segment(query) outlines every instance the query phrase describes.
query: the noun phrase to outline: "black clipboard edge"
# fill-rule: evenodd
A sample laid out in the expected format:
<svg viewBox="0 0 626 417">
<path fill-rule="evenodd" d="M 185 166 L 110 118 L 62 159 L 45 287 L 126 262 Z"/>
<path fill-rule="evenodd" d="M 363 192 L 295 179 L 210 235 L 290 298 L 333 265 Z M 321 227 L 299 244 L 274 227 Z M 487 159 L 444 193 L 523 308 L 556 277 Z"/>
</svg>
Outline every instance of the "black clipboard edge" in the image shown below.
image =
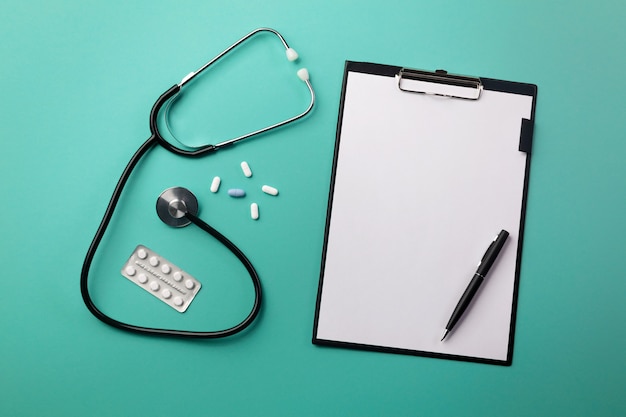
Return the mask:
<svg viewBox="0 0 626 417">
<path fill-rule="evenodd" d="M 336 133 L 335 144 L 330 182 L 323 243 L 320 270 L 320 275 L 315 310 L 312 343 L 316 344 L 318 340 L 317 337 L 319 316 L 321 300 L 323 289 L 323 285 L 326 260 L 326 255 L 328 243 L 330 224 L 334 193 L 337 164 L 340 142 L 344 108 L 344 101 L 347 85 L 347 78 L 352 66 L 363 69 L 356 72 L 362 72 L 371 73 L 363 70 L 364 66 L 374 65 L 378 67 L 384 66 L 376 64 L 359 63 L 350 61 L 345 61 L 344 72 L 342 83 L 342 88 L 340 94 L 340 100 Z"/>
<path fill-rule="evenodd" d="M 533 100 L 530 119 L 522 119 L 520 134 L 519 150 L 530 154 L 532 150 L 532 146 L 534 131 L 535 108 L 538 88 L 535 84 L 505 81 L 481 77 L 484 89 L 494 91 L 522 95 L 531 96 Z"/>
<path fill-rule="evenodd" d="M 403 67 L 397 66 L 365 62 L 359 62 L 346 60 L 341 92 L 330 186 L 320 270 L 320 277 L 316 302 L 312 340 L 313 345 L 339 347 L 370 351 L 436 358 L 506 366 L 512 366 L 514 341 L 516 322 L 523 242 L 530 169 L 530 153 L 532 146 L 537 93 L 538 87 L 533 84 L 506 81 L 487 78 L 481 78 L 484 88 L 488 90 L 509 93 L 527 95 L 532 97 L 531 115 L 529 119 L 522 119 L 519 150 L 527 153 L 520 220 L 514 287 L 514 292 L 512 301 L 511 320 L 506 360 L 498 360 L 432 352 L 345 342 L 322 339 L 317 337 L 319 315 L 323 286 L 325 266 L 333 199 L 344 107 L 344 101 L 347 85 L 348 72 L 354 72 L 378 75 L 382 76 L 395 77 Z"/>
<path fill-rule="evenodd" d="M 385 65 L 350 61 L 346 61 L 344 67 L 344 73 L 342 81 L 342 88 L 340 94 L 340 99 L 334 151 L 329 190 L 323 245 L 320 269 L 320 275 L 316 302 L 313 331 L 312 340 L 312 344 L 317 344 L 318 340 L 317 336 L 320 307 L 323 290 L 323 284 L 325 272 L 326 257 L 328 242 L 333 201 L 338 158 L 344 109 L 344 102 L 347 85 L 347 79 L 350 71 L 372 74 L 377 74 L 381 71 L 385 71 L 384 75 L 389 76 L 393 76 L 394 68 L 399 69 L 399 67 L 395 67 Z"/>
<path fill-rule="evenodd" d="M 348 72 L 357 72 L 362 73 L 379 75 L 383 76 L 394 77 L 399 73 L 402 67 L 389 65 L 365 62 L 345 61 L 344 82 L 345 86 L 345 81 Z M 342 93 L 342 98 L 344 96 Z"/>
<path fill-rule="evenodd" d="M 408 349 L 388 347 L 384 347 L 373 345 L 345 342 L 314 338 L 312 342 L 314 345 L 321 346 L 335 347 L 353 349 L 374 352 L 392 354 L 400 354 L 410 356 L 425 357 L 439 359 L 455 360 L 459 361 L 504 366 L 512 366 L 512 357 L 507 353 L 507 360 L 500 360 L 485 358 L 458 355 Z"/>
</svg>

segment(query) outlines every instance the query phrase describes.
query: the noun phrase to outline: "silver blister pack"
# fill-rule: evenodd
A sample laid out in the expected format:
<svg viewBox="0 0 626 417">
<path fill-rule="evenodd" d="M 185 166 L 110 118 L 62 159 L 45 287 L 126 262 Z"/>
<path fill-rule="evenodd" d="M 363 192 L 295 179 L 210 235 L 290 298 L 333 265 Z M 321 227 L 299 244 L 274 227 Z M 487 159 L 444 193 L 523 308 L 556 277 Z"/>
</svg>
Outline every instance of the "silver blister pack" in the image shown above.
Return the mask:
<svg viewBox="0 0 626 417">
<path fill-rule="evenodd" d="M 121 270 L 122 275 L 157 298 L 181 313 L 185 312 L 196 295 L 201 288 L 201 283 L 191 275 L 169 261 L 143 245 L 138 245 L 126 263 Z"/>
</svg>

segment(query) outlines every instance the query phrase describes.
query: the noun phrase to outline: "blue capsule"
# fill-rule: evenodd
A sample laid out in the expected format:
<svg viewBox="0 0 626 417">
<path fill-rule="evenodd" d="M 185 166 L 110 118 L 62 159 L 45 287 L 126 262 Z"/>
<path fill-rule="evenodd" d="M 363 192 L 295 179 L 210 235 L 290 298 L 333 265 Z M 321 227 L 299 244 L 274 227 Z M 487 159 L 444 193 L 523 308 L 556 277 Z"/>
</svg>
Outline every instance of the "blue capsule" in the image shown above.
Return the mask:
<svg viewBox="0 0 626 417">
<path fill-rule="evenodd" d="M 232 197 L 237 198 L 245 197 L 246 194 L 244 190 L 242 189 L 233 188 L 228 190 L 228 195 Z"/>
</svg>

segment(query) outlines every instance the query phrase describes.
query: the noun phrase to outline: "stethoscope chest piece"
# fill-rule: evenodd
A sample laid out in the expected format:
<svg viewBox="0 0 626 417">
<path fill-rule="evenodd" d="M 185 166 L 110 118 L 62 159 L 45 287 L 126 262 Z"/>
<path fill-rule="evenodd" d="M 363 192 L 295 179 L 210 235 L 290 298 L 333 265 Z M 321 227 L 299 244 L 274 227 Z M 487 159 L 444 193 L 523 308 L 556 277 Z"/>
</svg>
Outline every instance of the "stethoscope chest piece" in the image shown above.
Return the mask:
<svg viewBox="0 0 626 417">
<path fill-rule="evenodd" d="M 195 196 L 188 189 L 181 187 L 172 187 L 162 192 L 157 200 L 156 209 L 159 218 L 166 224 L 173 227 L 184 227 L 192 222 L 186 216 L 187 212 L 197 216 L 198 210 L 198 202 Z"/>
</svg>

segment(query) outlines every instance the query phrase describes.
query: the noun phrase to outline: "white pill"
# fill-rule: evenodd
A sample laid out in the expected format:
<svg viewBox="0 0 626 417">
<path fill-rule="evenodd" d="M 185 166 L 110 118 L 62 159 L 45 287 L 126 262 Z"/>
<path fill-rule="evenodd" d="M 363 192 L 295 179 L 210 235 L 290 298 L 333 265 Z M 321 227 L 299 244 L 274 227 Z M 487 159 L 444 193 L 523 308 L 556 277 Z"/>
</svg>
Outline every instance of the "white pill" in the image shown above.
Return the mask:
<svg viewBox="0 0 626 417">
<path fill-rule="evenodd" d="M 173 302 L 176 306 L 180 306 L 179 307 L 183 305 L 183 299 L 181 297 L 177 296 L 175 298 L 174 296 Z"/>
<path fill-rule="evenodd" d="M 259 208 L 257 203 L 252 203 L 250 207 L 251 218 L 255 220 L 257 220 L 259 217 Z"/>
<path fill-rule="evenodd" d="M 154 291 L 158 291 L 160 287 L 159 283 L 155 281 L 151 281 L 149 285 L 152 290 Z"/>
<path fill-rule="evenodd" d="M 187 279 L 184 284 L 187 289 L 193 289 L 195 285 L 195 284 L 192 280 L 188 279 Z"/>
<path fill-rule="evenodd" d="M 129 265 L 125 268 L 125 270 L 126 274 L 130 276 L 134 276 L 136 272 L 136 270 L 133 266 Z"/>
<path fill-rule="evenodd" d="M 210 191 L 214 193 L 216 193 L 219 189 L 219 185 L 220 187 L 221 180 L 219 176 L 215 176 L 217 177 L 214 177 L 210 187 Z"/>
<path fill-rule="evenodd" d="M 250 177 L 252 176 L 252 172 L 247 162 L 246 161 L 242 161 L 244 162 L 241 162 L 241 167 L 243 172 L 246 177 Z"/>
<path fill-rule="evenodd" d="M 161 294 L 163 298 L 168 299 L 173 295 L 169 289 L 164 289 Z"/>
<path fill-rule="evenodd" d="M 147 276 L 145 274 L 141 273 L 141 275 L 140 273 L 137 279 L 141 284 L 145 284 L 148 280 Z"/>
<path fill-rule="evenodd" d="M 165 274 L 169 274 L 171 271 L 171 267 L 167 264 L 163 264 L 161 267 L 162 272 Z"/>
<path fill-rule="evenodd" d="M 159 260 L 156 256 L 152 256 L 149 261 L 150 265 L 155 266 L 157 266 L 159 264 Z"/>
<path fill-rule="evenodd" d="M 174 279 L 179 282 L 182 280 L 183 276 L 181 272 L 177 271 L 173 274 Z"/>
<path fill-rule="evenodd" d="M 275 196 L 278 195 L 278 190 L 274 187 L 267 185 L 263 185 L 261 190 L 267 194 Z"/>
<path fill-rule="evenodd" d="M 146 250 L 142 249 L 139 249 L 137 253 L 137 256 L 141 259 L 146 259 L 147 255 L 147 254 Z"/>
</svg>

